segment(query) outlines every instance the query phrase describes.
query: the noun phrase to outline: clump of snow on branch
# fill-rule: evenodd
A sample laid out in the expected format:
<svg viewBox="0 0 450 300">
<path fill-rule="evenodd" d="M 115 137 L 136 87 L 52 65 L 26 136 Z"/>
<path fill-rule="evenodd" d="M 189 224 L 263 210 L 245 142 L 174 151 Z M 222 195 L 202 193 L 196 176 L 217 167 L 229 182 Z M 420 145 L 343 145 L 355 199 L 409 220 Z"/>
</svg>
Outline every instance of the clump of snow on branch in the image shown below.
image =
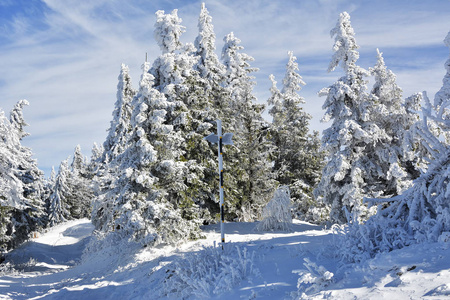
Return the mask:
<svg viewBox="0 0 450 300">
<path fill-rule="evenodd" d="M 289 186 L 280 186 L 275 192 L 272 199 L 266 206 L 263 210 L 262 215 L 262 220 L 256 227 L 256 231 L 272 231 L 276 230 L 287 231 L 291 230 L 292 220 L 291 211 L 291 204 Z"/>
</svg>

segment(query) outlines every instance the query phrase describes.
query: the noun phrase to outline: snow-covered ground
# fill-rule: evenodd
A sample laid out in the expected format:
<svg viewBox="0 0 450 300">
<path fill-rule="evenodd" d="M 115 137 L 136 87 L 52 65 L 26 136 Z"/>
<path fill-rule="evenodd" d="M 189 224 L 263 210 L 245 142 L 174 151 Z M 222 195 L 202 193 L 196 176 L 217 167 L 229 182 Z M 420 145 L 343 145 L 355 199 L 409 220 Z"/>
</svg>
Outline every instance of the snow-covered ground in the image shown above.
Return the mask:
<svg viewBox="0 0 450 300">
<path fill-rule="evenodd" d="M 340 265 L 333 257 L 332 249 L 333 237 L 330 231 L 307 223 L 295 221 L 291 232 L 277 232 L 263 233 L 254 231 L 255 223 L 226 223 L 227 246 L 223 250 L 213 245 L 220 238 L 219 225 L 205 226 L 204 231 L 205 239 L 189 242 L 178 247 L 164 246 L 153 248 L 141 248 L 123 244 L 106 247 L 98 251 L 91 245 L 91 250 L 83 255 L 83 251 L 88 244 L 93 227 L 88 220 L 76 220 L 59 225 L 12 252 L 0 268 L 0 299 L 159 299 L 163 298 L 178 299 L 186 298 L 243 299 L 289 299 L 302 297 L 310 299 L 450 299 L 450 242 L 418 245 L 384 254 L 360 264 Z M 300 278 L 302 283 L 299 290 L 297 286 Z"/>
</svg>

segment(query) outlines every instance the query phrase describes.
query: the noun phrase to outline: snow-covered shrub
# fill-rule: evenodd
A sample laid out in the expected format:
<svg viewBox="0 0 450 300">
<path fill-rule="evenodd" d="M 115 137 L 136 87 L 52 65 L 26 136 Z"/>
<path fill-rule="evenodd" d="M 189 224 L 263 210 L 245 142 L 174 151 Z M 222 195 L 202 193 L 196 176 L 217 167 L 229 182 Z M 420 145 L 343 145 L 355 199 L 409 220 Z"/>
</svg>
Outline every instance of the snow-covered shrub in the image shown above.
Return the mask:
<svg viewBox="0 0 450 300">
<path fill-rule="evenodd" d="M 0 264 L 0 277 L 7 275 L 11 276 L 12 275 L 18 275 L 19 273 L 14 267 L 14 265 L 10 262 L 3 262 L 1 263 Z"/>
<path fill-rule="evenodd" d="M 258 231 L 272 231 L 276 230 L 287 231 L 291 230 L 292 218 L 290 210 L 290 192 L 288 186 L 280 186 L 275 192 L 272 199 L 266 206 L 263 210 L 262 217 L 262 221 L 257 224 L 256 229 Z"/>
<path fill-rule="evenodd" d="M 294 271 L 294 273 L 299 273 L 300 277 L 297 284 L 297 292 L 292 293 L 293 299 L 308 299 L 309 294 L 317 292 L 321 290 L 325 287 L 334 282 L 334 273 L 327 271 L 325 267 L 321 266 L 317 266 L 317 264 L 311 261 L 307 258 L 304 258 L 304 266 L 308 269 L 301 271 Z"/>
<path fill-rule="evenodd" d="M 163 284 L 163 290 L 160 297 L 175 297 L 179 299 L 199 299 L 210 298 L 215 295 L 218 295 L 231 290 L 242 281 L 246 279 L 250 280 L 254 276 L 259 276 L 259 270 L 254 267 L 254 260 L 255 252 L 250 253 L 246 248 L 230 245 L 225 245 L 224 250 L 220 247 L 208 247 L 197 253 L 190 253 L 167 267 L 166 274 Z"/>
</svg>

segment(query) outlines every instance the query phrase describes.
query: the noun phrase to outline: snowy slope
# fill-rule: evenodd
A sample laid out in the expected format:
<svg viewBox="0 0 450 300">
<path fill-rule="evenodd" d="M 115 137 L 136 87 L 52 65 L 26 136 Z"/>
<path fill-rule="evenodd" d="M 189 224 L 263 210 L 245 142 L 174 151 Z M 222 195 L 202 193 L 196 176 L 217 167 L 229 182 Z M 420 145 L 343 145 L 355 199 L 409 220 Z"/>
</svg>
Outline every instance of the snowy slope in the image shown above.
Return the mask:
<svg viewBox="0 0 450 300">
<path fill-rule="evenodd" d="M 220 235 L 217 225 L 204 227 L 205 239 L 190 242 L 178 247 L 164 246 L 150 249 L 124 245 L 112 245 L 96 252 L 91 251 L 82 256 L 83 250 L 88 243 L 93 228 L 88 220 L 77 220 L 58 225 L 40 237 L 29 242 L 11 253 L 0 269 L 0 299 L 159 299 L 163 298 L 180 299 L 188 295 L 192 299 L 204 298 L 225 299 L 289 299 L 302 297 L 309 299 L 450 299 L 450 243 L 442 243 L 418 245 L 384 254 L 361 264 L 340 266 L 330 251 L 333 240 L 331 232 L 314 225 L 296 221 L 290 233 L 277 232 L 267 233 L 254 232 L 255 223 L 226 223 L 227 244 L 224 250 L 213 245 Z M 299 293 L 297 286 L 299 278 L 303 279 Z M 305 258 L 311 262 L 305 266 Z"/>
</svg>

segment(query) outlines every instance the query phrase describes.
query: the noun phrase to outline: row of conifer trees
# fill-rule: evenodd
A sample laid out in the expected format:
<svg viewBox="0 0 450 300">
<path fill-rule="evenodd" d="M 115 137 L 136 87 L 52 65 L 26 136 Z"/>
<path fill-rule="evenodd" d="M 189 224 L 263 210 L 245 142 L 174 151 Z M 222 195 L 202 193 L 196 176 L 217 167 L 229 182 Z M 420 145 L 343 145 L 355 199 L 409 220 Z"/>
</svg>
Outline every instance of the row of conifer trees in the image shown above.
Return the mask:
<svg viewBox="0 0 450 300">
<path fill-rule="evenodd" d="M 222 119 L 224 132 L 233 132 L 234 145 L 224 147 L 225 212 L 227 221 L 251 221 L 259 219 L 261 211 L 279 185 L 289 186 L 294 215 L 309 221 L 322 222 L 328 219 L 333 223 L 362 222 L 377 211 L 363 203 L 363 198 L 390 198 L 401 194 L 413 185 L 413 181 L 425 172 L 433 151 L 425 143 L 419 114 L 421 93 L 404 99 L 393 73 L 385 65 L 381 52 L 377 53 L 378 63 L 368 71 L 357 65 L 359 54 L 349 15 L 343 12 L 331 34 L 335 40 L 334 51 L 329 71 L 340 65 L 345 74 L 333 84 L 319 92 L 324 97 L 325 120 L 333 123 L 322 134 L 322 148 L 318 133 L 309 131 L 310 115 L 301 107 L 306 101 L 298 94 L 305 83 L 300 75 L 297 60 L 292 52 L 288 52 L 286 70 L 280 89 L 272 75 L 271 97 L 267 101 L 272 122 L 268 122 L 261 116 L 266 106 L 259 103 L 253 93 L 255 68 L 251 66 L 253 58 L 244 53 L 239 39 L 232 33 L 225 36 L 220 58 L 216 53 L 216 42 L 211 17 L 203 3 L 198 22 L 198 35 L 193 44 L 181 42 L 180 37 L 185 30 L 175 10 L 168 14 L 163 11 L 157 11 L 154 35 L 162 53 L 152 63 L 144 62 L 138 88 L 133 87 L 127 66 L 121 66 L 114 112 L 107 137 L 102 146 L 94 145 L 89 162 L 76 147 L 70 167 L 67 159 L 61 163 L 58 174 L 53 173 L 50 179 L 44 180 L 30 150 L 19 143 L 25 135 L 22 109 L 26 102 L 21 100 L 13 109 L 9 121 L 1 114 L 2 122 L 1 165 L 0 190 L 1 212 L 0 244 L 6 251 L 26 239 L 33 231 L 73 218 L 91 217 L 99 236 L 133 240 L 144 244 L 173 243 L 200 236 L 200 224 L 219 221 L 217 149 L 203 138 L 216 131 L 214 120 Z M 374 86 L 369 91 L 368 76 L 374 77 Z M 436 126 L 432 132 L 436 135 L 445 133 Z"/>
</svg>

